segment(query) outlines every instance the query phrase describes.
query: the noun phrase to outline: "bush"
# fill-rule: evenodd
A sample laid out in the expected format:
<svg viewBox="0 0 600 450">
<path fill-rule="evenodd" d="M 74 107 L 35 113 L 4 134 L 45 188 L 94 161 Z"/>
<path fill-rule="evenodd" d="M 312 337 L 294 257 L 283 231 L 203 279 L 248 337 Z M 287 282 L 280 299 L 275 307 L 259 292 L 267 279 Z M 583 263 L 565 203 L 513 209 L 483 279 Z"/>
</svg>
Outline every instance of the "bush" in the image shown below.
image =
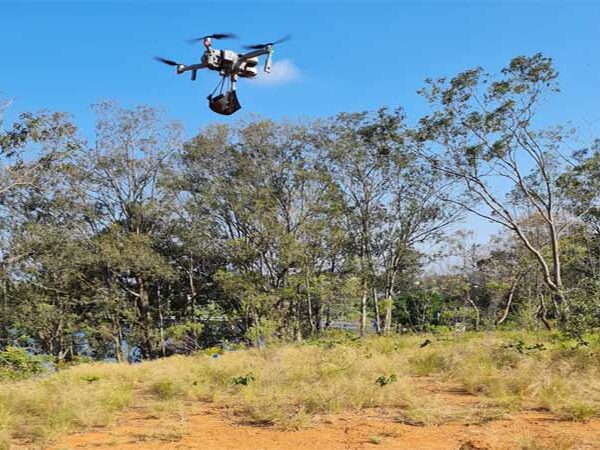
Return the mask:
<svg viewBox="0 0 600 450">
<path fill-rule="evenodd" d="M 161 400 L 165 400 L 170 399 L 177 397 L 183 393 L 183 391 L 181 387 L 170 380 L 160 380 L 155 382 L 150 385 L 150 392 L 156 397 Z"/>
<path fill-rule="evenodd" d="M 32 355 L 24 349 L 16 347 L 9 347 L 4 351 L 0 352 L 0 380 L 13 380 L 24 379 L 45 372 L 44 358 L 38 356 Z"/>
<path fill-rule="evenodd" d="M 193 352 L 200 348 L 199 341 L 199 337 L 204 329 L 204 325 L 192 322 L 187 322 L 182 324 L 172 326 L 166 329 L 167 343 L 170 351 L 174 353 L 183 353 L 185 354 Z"/>
<path fill-rule="evenodd" d="M 564 323 L 560 324 L 567 335 L 578 340 L 583 340 L 584 335 L 600 329 L 600 286 L 595 286 L 588 292 L 575 292 L 569 299 L 569 305 Z"/>
</svg>

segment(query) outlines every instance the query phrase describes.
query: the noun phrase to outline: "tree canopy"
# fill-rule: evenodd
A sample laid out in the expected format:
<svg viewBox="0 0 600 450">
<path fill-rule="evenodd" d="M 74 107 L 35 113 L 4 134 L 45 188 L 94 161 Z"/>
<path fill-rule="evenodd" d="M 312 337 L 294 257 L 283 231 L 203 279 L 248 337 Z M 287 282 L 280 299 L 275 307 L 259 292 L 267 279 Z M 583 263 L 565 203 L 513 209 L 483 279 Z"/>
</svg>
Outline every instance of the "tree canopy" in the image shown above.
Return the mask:
<svg viewBox="0 0 600 450">
<path fill-rule="evenodd" d="M 180 125 L 148 105 L 126 109 L 112 102 L 95 105 L 96 123 L 94 136 L 84 141 L 71 117 L 61 113 L 26 113 L 0 131 L 0 347 L 21 346 L 64 362 L 82 356 L 135 360 L 193 351 L 203 347 L 239 343 L 262 346 L 273 340 L 303 340 L 333 328 L 355 327 L 362 334 L 433 330 L 437 328 L 556 327 L 580 337 L 600 325 L 600 208 L 598 204 L 599 140 L 573 152 L 570 143 L 576 131 L 561 127 L 539 128 L 536 118 L 544 98 L 558 91 L 558 75 L 550 59 L 540 54 L 516 57 L 495 76 L 478 67 L 449 78 L 428 80 L 422 92 L 432 111 L 410 127 L 401 108 L 339 114 L 333 117 L 291 122 L 256 119 L 210 126 L 186 139 Z M 473 214 L 499 225 L 501 231 L 485 244 L 460 228 Z M 445 269 L 432 270 L 435 261 Z"/>
</svg>

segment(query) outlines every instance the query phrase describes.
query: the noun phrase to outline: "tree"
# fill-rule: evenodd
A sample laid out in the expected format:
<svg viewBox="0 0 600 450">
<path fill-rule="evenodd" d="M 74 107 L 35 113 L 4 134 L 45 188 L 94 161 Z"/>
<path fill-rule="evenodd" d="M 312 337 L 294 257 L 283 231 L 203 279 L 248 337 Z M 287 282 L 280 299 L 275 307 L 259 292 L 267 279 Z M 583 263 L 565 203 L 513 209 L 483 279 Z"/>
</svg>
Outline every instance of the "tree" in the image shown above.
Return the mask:
<svg viewBox="0 0 600 450">
<path fill-rule="evenodd" d="M 76 133 L 76 129 L 66 114 L 41 112 L 37 114 L 25 113 L 8 130 L 0 129 L 0 275 L 2 310 L 0 321 L 0 347 L 8 345 L 10 338 L 9 332 L 13 322 L 10 293 L 12 267 L 27 255 L 10 250 L 14 230 L 25 226 L 28 216 L 12 207 L 18 203 L 28 203 L 28 197 L 41 195 L 52 188 L 59 178 L 59 169 L 65 158 L 79 149 L 80 143 Z M 0 128 L 3 124 L 3 114 L 9 103 L 5 103 L 0 106 Z M 33 201 L 29 201 L 28 209 L 32 212 L 41 207 Z"/>
<path fill-rule="evenodd" d="M 327 159 L 328 169 L 343 198 L 343 209 L 346 220 L 346 232 L 351 239 L 353 252 L 358 262 L 359 276 L 361 280 L 360 318 L 360 332 L 363 337 L 366 333 L 367 319 L 367 299 L 372 296 L 375 318 L 376 332 L 381 331 L 381 320 L 380 307 L 376 287 L 375 235 L 380 226 L 385 209 L 384 205 L 392 183 L 392 177 L 403 157 L 403 143 L 401 134 L 404 120 L 403 114 L 398 110 L 390 113 L 385 108 L 374 114 L 367 113 L 340 114 L 330 122 L 323 132 L 323 146 L 328 149 Z"/>
<path fill-rule="evenodd" d="M 560 186 L 567 198 L 569 210 L 574 216 L 583 218 L 580 226 L 571 229 L 568 238 L 568 258 L 569 264 L 566 276 L 571 280 L 571 284 L 575 289 L 574 295 L 575 304 L 572 308 L 571 320 L 568 326 L 570 332 L 580 337 L 587 331 L 600 327 L 600 215 L 600 139 L 596 139 L 588 146 L 574 153 L 575 164 L 564 173 L 560 180 Z"/>
<path fill-rule="evenodd" d="M 384 211 L 381 226 L 376 238 L 376 253 L 380 261 L 385 299 L 385 317 L 382 331 L 388 334 L 391 330 L 393 299 L 397 294 L 397 287 L 401 278 L 412 281 L 426 259 L 422 250 L 424 243 L 432 247 L 444 240 L 446 229 L 460 218 L 460 210 L 453 205 L 447 206 L 440 198 L 447 188 L 447 183 L 438 177 L 411 155 L 407 153 L 390 175 L 392 181 L 389 192 L 389 199 L 384 205 Z"/>
<path fill-rule="evenodd" d="M 316 244 L 330 232 L 335 208 L 330 205 L 335 192 L 322 169 L 318 151 L 313 144 L 314 139 L 308 126 L 291 124 L 278 125 L 271 121 L 257 120 L 234 127 L 218 126 L 207 129 L 190 142 L 182 156 L 181 187 L 187 210 L 195 217 L 203 216 L 208 220 L 207 227 L 213 231 L 211 243 L 223 257 L 223 267 L 217 279 L 229 300 L 228 310 L 240 316 L 245 332 L 260 328 L 266 320 L 277 320 L 277 333 L 300 339 L 304 332 L 314 333 L 320 320 L 320 305 L 311 289 L 315 279 L 323 269 L 325 259 Z M 305 317 L 309 326 L 305 331 Z"/>
<path fill-rule="evenodd" d="M 545 284 L 552 293 L 556 313 L 563 321 L 566 313 L 565 290 L 562 274 L 560 240 L 561 235 L 573 220 L 564 210 L 565 199 L 558 186 L 558 181 L 566 163 L 564 143 L 570 133 L 560 128 L 550 130 L 536 129 L 534 121 L 537 107 L 546 94 L 558 91 L 556 80 L 558 75 L 549 58 L 537 54 L 531 57 L 522 56 L 513 59 L 496 79 L 479 68 L 466 71 L 451 79 L 428 80 L 426 88 L 421 91 L 435 109 L 431 115 L 422 118 L 414 135 L 416 150 L 431 166 L 433 170 L 456 183 L 458 196 L 443 196 L 446 201 L 456 204 L 477 215 L 511 230 L 535 258 L 543 275 Z M 540 245 L 534 245 L 522 219 L 536 213 L 545 222 L 545 236 Z M 549 249 L 549 258 L 545 254 L 546 245 Z"/>
<path fill-rule="evenodd" d="M 444 189 L 443 182 L 427 173 L 427 169 L 408 150 L 405 144 L 404 116 L 400 110 L 390 111 L 382 109 L 375 113 L 341 114 L 330 122 L 329 126 L 322 134 L 328 139 L 323 143 L 329 150 L 327 161 L 332 180 L 337 184 L 343 200 L 346 232 L 351 240 L 351 249 L 358 262 L 362 287 L 360 308 L 361 314 L 361 334 L 366 333 L 367 299 L 371 296 L 375 317 L 376 332 L 388 333 L 391 328 L 393 301 L 400 276 L 410 276 L 418 268 L 422 258 L 416 246 L 440 238 L 445 227 L 457 219 L 456 208 L 444 207 L 438 196 Z M 385 299 L 382 312 L 379 295 L 382 291 Z"/>
<path fill-rule="evenodd" d="M 169 190 L 164 187 L 163 178 L 169 174 L 169 165 L 173 155 L 182 145 L 180 124 L 165 122 L 154 108 L 143 106 L 128 110 L 119 107 L 113 103 L 105 103 L 94 106 L 97 115 L 95 143 L 82 153 L 73 167 L 72 176 L 73 190 L 78 192 L 101 259 L 103 289 L 108 294 L 120 289 L 136 306 L 140 345 L 143 357 L 150 358 L 165 353 L 164 328 L 159 329 L 160 337 L 155 336 L 155 317 L 163 313 L 162 283 L 174 274 L 166 255 L 162 254 L 160 242 L 172 216 L 173 199 Z"/>
</svg>

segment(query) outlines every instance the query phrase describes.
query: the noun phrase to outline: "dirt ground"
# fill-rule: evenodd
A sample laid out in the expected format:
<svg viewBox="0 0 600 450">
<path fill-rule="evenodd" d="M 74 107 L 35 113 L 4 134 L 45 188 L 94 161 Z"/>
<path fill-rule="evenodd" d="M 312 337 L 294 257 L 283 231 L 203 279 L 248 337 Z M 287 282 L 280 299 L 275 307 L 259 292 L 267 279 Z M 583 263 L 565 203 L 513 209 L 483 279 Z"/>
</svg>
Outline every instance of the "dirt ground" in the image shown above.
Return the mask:
<svg viewBox="0 0 600 450">
<path fill-rule="evenodd" d="M 169 450 L 174 449 L 239 450 L 345 450 L 356 449 L 467 450 L 507 450 L 511 449 L 532 450 L 567 450 L 600 449 L 600 420 L 583 423 L 566 422 L 544 411 L 525 411 L 474 424 L 455 421 L 436 426 L 420 426 L 399 422 L 399 411 L 376 409 L 319 418 L 314 426 L 297 431 L 284 431 L 276 428 L 243 425 L 232 411 L 210 405 L 189 405 L 185 413 L 152 415 L 142 408 L 129 410 L 120 416 L 116 423 L 108 427 L 67 436 L 52 445 L 52 450 L 77 449 L 128 449 Z M 449 408 L 475 405 L 478 399 L 454 387 L 424 380 L 422 388 L 430 394 L 438 395 Z"/>
</svg>

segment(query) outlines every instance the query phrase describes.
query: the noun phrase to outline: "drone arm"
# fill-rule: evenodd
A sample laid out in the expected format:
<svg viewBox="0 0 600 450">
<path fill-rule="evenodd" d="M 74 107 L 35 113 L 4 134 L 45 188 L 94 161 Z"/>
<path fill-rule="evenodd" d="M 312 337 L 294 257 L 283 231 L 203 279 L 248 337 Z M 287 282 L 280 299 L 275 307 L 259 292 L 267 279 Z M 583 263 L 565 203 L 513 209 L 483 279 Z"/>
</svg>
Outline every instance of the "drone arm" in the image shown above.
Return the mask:
<svg viewBox="0 0 600 450">
<path fill-rule="evenodd" d="M 271 69 L 272 60 L 273 46 L 269 45 L 263 48 L 244 54 L 240 55 L 240 59 L 248 59 L 261 56 L 263 55 L 267 55 L 267 58 L 265 62 L 264 71 L 269 73 Z"/>
<path fill-rule="evenodd" d="M 180 70 L 178 67 L 178 73 L 182 73 L 186 71 L 202 69 L 208 67 L 203 63 L 198 63 L 200 64 L 195 64 L 183 66 Z"/>
<path fill-rule="evenodd" d="M 207 67 L 207 65 L 203 63 L 198 63 L 200 64 L 195 64 L 184 66 L 186 65 L 181 65 L 177 67 L 177 74 L 181 74 L 188 71 L 192 71 L 192 73 L 191 78 L 193 82 L 196 78 L 197 70 L 203 69 Z"/>
<path fill-rule="evenodd" d="M 240 59 L 248 59 L 268 54 L 272 51 L 272 47 L 268 46 L 254 51 L 239 55 Z"/>
</svg>

